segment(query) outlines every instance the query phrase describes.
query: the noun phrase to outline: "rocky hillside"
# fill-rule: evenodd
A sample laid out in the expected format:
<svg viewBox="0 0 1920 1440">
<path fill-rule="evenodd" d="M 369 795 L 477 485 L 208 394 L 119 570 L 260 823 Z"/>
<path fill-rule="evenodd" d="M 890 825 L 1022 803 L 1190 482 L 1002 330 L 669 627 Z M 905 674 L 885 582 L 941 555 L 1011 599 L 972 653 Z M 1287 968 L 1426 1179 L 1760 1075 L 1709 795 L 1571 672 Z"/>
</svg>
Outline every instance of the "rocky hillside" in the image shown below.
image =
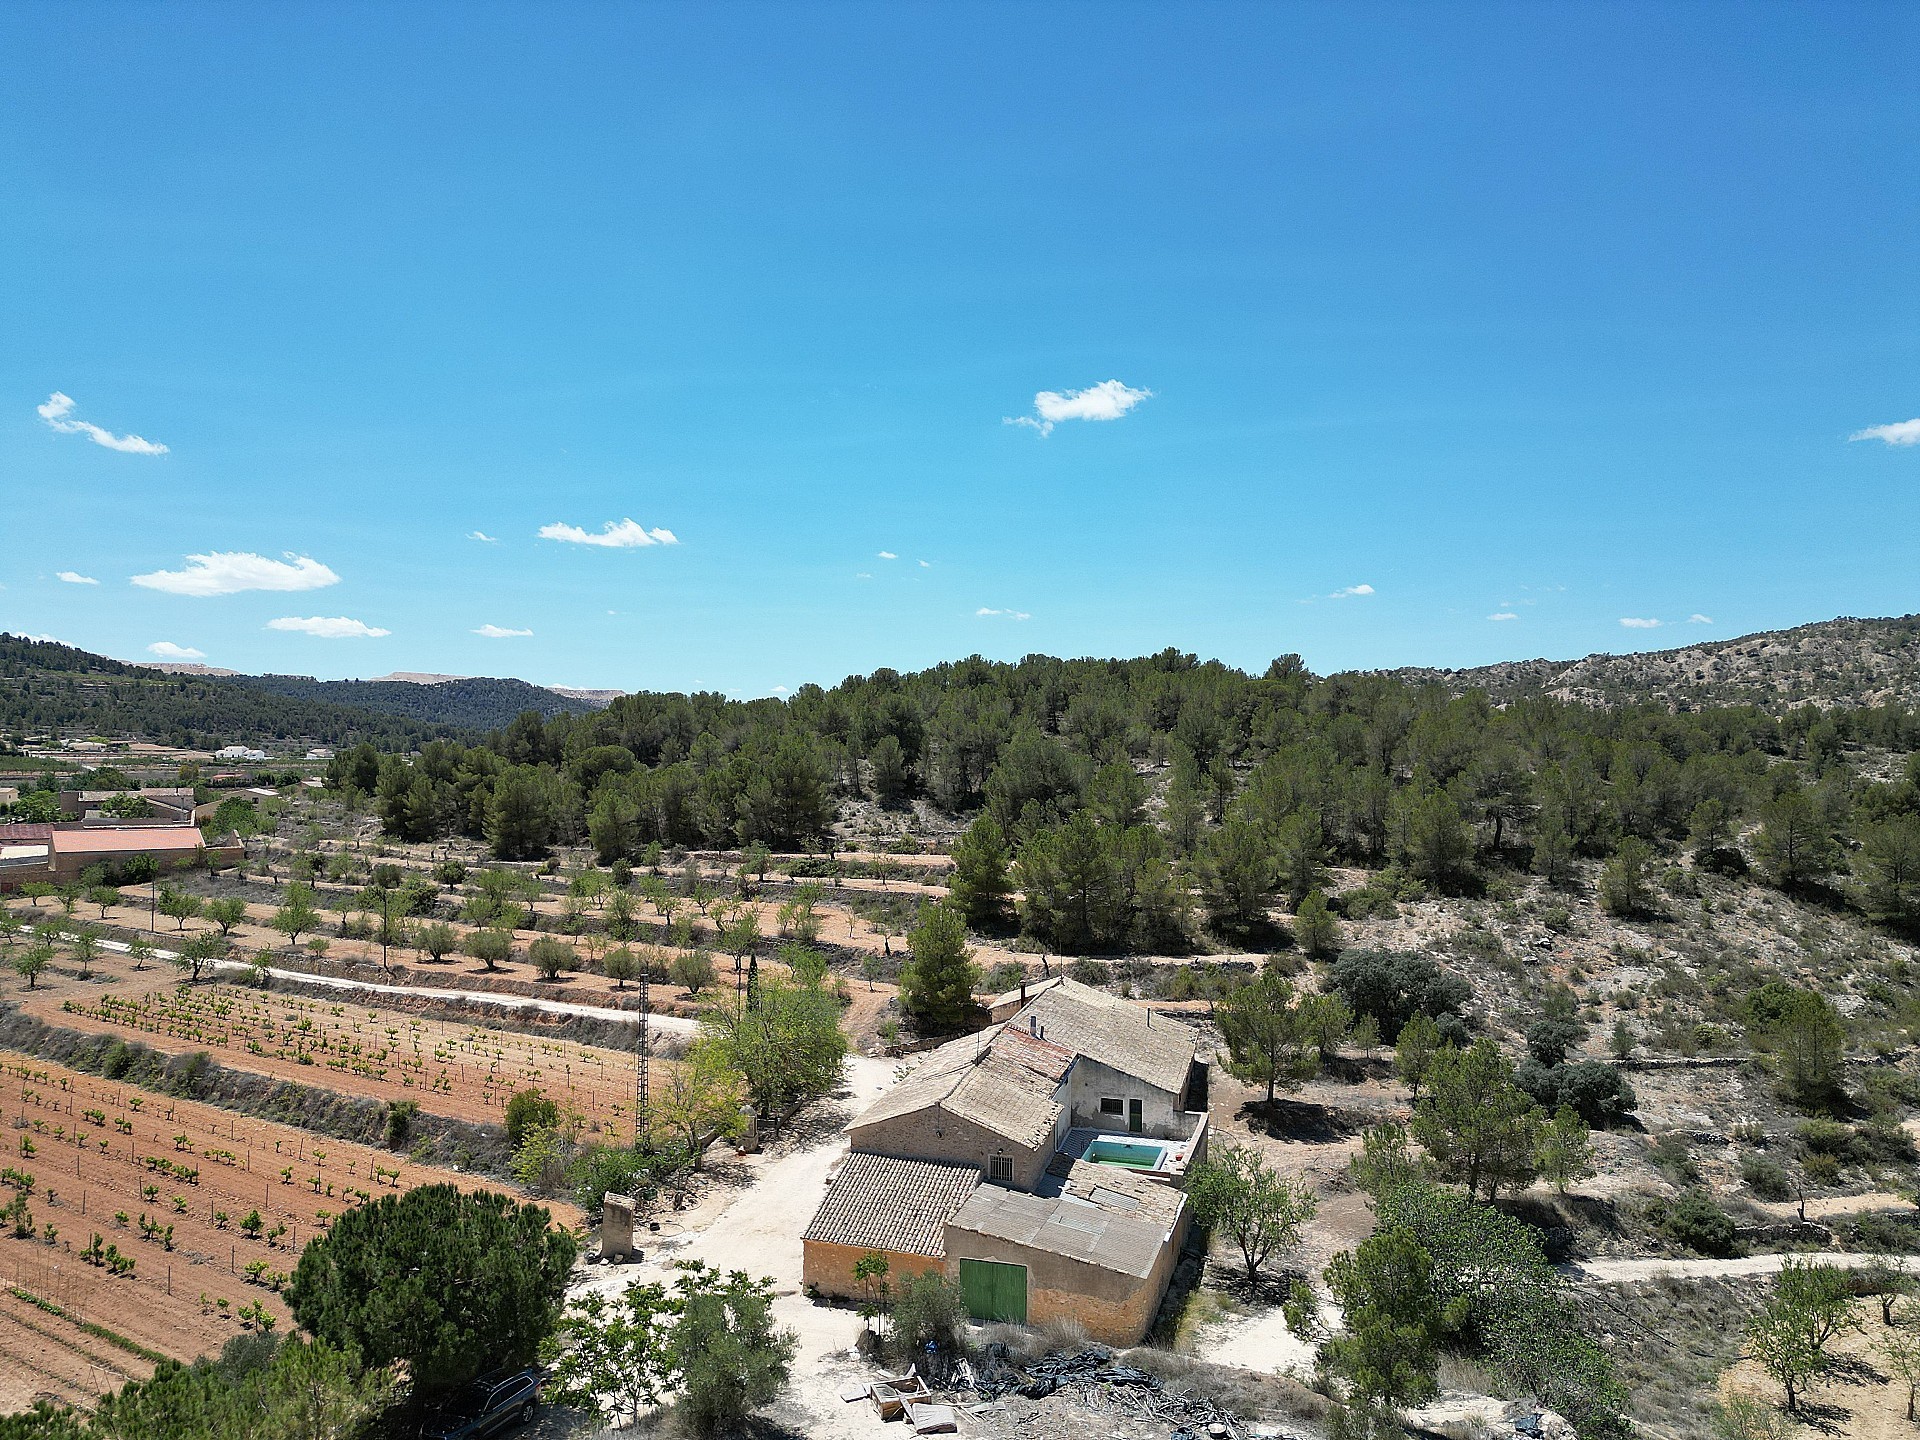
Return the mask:
<svg viewBox="0 0 1920 1440">
<path fill-rule="evenodd" d="M 1435 680 L 1456 690 L 1482 689 L 1501 702 L 1536 694 L 1597 706 L 1652 700 L 1675 706 L 1752 704 L 1771 709 L 1802 704 L 1830 706 L 1920 705 L 1920 615 L 1881 619 L 1845 618 L 1663 651 L 1625 655 L 1595 654 L 1576 661 L 1527 660 L 1456 670 L 1409 668 L 1390 673 L 1410 681 Z"/>
</svg>

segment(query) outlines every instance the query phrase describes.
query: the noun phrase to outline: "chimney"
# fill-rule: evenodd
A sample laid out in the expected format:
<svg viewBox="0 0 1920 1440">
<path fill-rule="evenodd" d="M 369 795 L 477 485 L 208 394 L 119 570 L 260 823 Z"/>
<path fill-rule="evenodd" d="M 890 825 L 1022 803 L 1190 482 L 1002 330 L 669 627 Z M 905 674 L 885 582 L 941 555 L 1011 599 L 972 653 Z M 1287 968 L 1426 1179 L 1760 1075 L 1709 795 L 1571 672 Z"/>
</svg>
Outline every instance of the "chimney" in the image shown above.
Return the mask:
<svg viewBox="0 0 1920 1440">
<path fill-rule="evenodd" d="M 1038 1037 L 1040 1033 L 1037 1016 L 1029 1014 L 1029 1030 L 1031 1035 Z"/>
</svg>

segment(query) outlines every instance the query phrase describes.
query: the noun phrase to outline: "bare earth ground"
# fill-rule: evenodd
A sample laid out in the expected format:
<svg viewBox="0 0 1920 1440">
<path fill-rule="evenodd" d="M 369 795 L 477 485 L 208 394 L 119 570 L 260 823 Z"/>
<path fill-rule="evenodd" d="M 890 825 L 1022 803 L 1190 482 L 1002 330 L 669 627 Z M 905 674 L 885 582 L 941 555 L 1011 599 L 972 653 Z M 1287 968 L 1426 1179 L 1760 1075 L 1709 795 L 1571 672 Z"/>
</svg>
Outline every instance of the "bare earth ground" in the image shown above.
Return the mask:
<svg viewBox="0 0 1920 1440">
<path fill-rule="evenodd" d="M 469 1177 L 414 1164 L 403 1156 L 315 1136 L 292 1127 L 235 1116 L 215 1107 L 138 1090 L 14 1052 L 0 1052 L 0 1123 L 9 1165 L 36 1177 L 29 1203 L 38 1233 L 34 1239 L 0 1239 L 0 1279 L 157 1352 L 184 1360 L 212 1352 L 241 1327 L 235 1312 L 258 1301 L 284 1329 L 290 1322 L 279 1293 L 242 1273 L 250 1261 L 264 1262 L 268 1272 L 292 1270 L 301 1244 L 325 1226 L 320 1211 L 336 1216 L 355 1204 L 358 1191 L 373 1195 L 437 1182 L 484 1189 Z M 33 1375 L 0 1383 L 0 1400 L 26 1401 L 42 1389 L 80 1399 L 120 1380 L 96 1372 L 108 1367 L 145 1374 L 150 1367 L 125 1350 L 84 1341 L 92 1370 L 76 1361 L 77 1327 L 31 1305 L 13 1306 L 7 1323 L 26 1349 L 4 1348 Z M 94 1232 L 138 1262 L 131 1276 L 115 1277 L 80 1258 Z M 174 1227 L 171 1250 L 138 1229 L 141 1215 Z M 257 1208 L 265 1225 L 258 1239 L 240 1233 L 241 1219 Z M 556 1222 L 577 1227 L 583 1218 L 571 1205 L 553 1204 Z M 150 1166 L 150 1158 L 199 1172 L 191 1179 Z M 280 1224 L 287 1231 L 270 1242 L 266 1234 Z"/>
<path fill-rule="evenodd" d="M 763 1153 L 730 1162 L 729 1188 L 713 1188 L 693 1211 L 661 1215 L 661 1232 L 652 1238 L 642 1262 L 632 1265 L 583 1268 L 574 1293 L 618 1293 L 635 1281 L 672 1280 L 674 1260 L 701 1260 L 718 1268 L 771 1276 L 776 1286 L 775 1316 L 800 1338 L 791 1388 L 774 1407 L 774 1419 L 797 1434 L 847 1440 L 871 1440 L 880 1425 L 869 1408 L 844 1405 L 836 1393 L 844 1383 L 870 1380 L 875 1369 L 852 1352 L 862 1324 L 853 1311 L 814 1303 L 801 1292 L 802 1234 L 825 1193 L 829 1173 L 846 1151 L 845 1123 L 893 1084 L 899 1068 L 893 1061 L 857 1058 L 848 1061 L 848 1084 L 842 1095 L 804 1115 L 801 1129 Z"/>
<path fill-rule="evenodd" d="M 585 1116 L 590 1134 L 631 1141 L 633 1052 L 440 1020 L 374 1007 L 346 991 L 336 1000 L 215 983 L 180 988 L 170 967 L 134 971 L 125 956 L 111 956 L 96 967 L 96 981 L 48 984 L 21 999 L 22 1010 L 57 1028 L 122 1036 L 171 1055 L 205 1050 L 227 1067 L 384 1101 L 411 1100 L 428 1112 L 473 1122 L 500 1123 L 506 1101 L 516 1091 L 533 1085 Z"/>
<path fill-rule="evenodd" d="M 1883 1328 L 1877 1302 L 1861 1302 L 1856 1312 L 1862 1328 L 1836 1338 L 1828 1348 L 1841 1362 L 1826 1380 L 1811 1386 L 1803 1403 L 1803 1421 L 1816 1432 L 1858 1440 L 1911 1440 L 1916 1425 L 1906 1418 L 1907 1388 L 1893 1379 L 1874 1349 Z M 1749 1359 L 1730 1367 L 1720 1383 L 1721 1395 L 1745 1394 L 1777 1406 L 1781 1398 L 1779 1388 Z"/>
</svg>

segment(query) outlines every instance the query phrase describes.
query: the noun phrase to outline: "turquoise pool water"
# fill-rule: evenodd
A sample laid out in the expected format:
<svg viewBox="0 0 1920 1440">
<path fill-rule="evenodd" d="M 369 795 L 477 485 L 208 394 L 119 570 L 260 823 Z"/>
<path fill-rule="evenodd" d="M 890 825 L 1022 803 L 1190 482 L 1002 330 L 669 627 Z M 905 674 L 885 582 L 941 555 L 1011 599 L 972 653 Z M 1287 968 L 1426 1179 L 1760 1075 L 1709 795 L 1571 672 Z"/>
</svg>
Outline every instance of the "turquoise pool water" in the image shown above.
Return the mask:
<svg viewBox="0 0 1920 1440">
<path fill-rule="evenodd" d="M 1108 1139 L 1100 1139 L 1091 1143 L 1086 1152 L 1086 1158 L 1095 1162 L 1144 1169 L 1156 1169 L 1160 1164 L 1164 1147 L 1157 1144 Z"/>
</svg>

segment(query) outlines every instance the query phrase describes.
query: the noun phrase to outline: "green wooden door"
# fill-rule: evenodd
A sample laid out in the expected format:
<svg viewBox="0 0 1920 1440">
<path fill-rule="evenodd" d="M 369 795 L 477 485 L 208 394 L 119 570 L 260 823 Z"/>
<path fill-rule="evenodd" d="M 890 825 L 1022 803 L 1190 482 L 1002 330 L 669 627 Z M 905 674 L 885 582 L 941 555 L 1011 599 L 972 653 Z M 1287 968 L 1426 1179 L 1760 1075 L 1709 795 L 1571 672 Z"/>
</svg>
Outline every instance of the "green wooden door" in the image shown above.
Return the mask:
<svg viewBox="0 0 1920 1440">
<path fill-rule="evenodd" d="M 960 1259 L 959 1264 L 959 1279 L 969 1314 L 976 1320 L 1025 1324 L 1027 1320 L 1027 1268 L 1023 1265 L 968 1259 Z"/>
</svg>

